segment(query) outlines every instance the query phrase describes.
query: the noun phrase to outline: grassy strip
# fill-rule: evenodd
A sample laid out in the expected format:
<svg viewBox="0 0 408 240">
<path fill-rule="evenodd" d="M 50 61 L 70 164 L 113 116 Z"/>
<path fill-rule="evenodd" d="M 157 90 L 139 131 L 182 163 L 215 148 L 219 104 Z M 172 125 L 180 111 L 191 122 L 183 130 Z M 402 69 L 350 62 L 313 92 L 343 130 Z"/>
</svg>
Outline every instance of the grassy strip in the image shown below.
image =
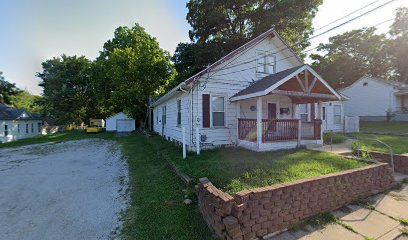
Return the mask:
<svg viewBox="0 0 408 240">
<path fill-rule="evenodd" d="M 129 208 L 123 216 L 124 223 L 123 234 L 124 239 L 208 239 L 212 239 L 211 234 L 203 220 L 196 205 L 186 205 L 183 203 L 185 186 L 182 181 L 177 178 L 167 165 L 167 163 L 159 157 L 153 147 L 141 133 L 137 133 L 127 137 L 118 138 L 118 142 L 122 145 L 123 151 L 128 160 L 130 179 L 130 190 L 131 200 Z"/>
<path fill-rule="evenodd" d="M 363 132 L 378 132 L 387 133 L 404 134 L 408 134 L 408 122 L 386 122 L 382 121 L 384 122 L 361 122 L 360 125 L 360 130 Z"/>
<path fill-rule="evenodd" d="M 330 153 L 307 150 L 286 150 L 271 152 L 259 153 L 239 148 L 225 148 L 203 151 L 199 157 L 193 152 L 188 153 L 187 159 L 183 161 L 181 148 L 174 147 L 173 143 L 163 140 L 159 135 L 152 135 L 151 140 L 159 150 L 171 158 L 181 171 L 194 178 L 195 181 L 202 177 L 207 177 L 218 187 L 231 194 L 235 193 L 244 189 L 248 189 L 259 187 L 306 178 L 318 176 L 344 170 L 365 166 L 368 164 L 351 159 L 347 159 L 343 157 Z"/>
<path fill-rule="evenodd" d="M 388 153 L 389 149 L 385 146 L 374 139 L 377 139 L 384 142 L 392 147 L 394 153 L 399 154 L 403 154 L 408 153 L 408 137 L 402 136 L 379 135 L 373 134 L 352 134 L 351 137 L 358 139 L 358 142 L 354 142 L 354 147 L 365 150 L 371 151 L 375 151 Z"/>
</svg>

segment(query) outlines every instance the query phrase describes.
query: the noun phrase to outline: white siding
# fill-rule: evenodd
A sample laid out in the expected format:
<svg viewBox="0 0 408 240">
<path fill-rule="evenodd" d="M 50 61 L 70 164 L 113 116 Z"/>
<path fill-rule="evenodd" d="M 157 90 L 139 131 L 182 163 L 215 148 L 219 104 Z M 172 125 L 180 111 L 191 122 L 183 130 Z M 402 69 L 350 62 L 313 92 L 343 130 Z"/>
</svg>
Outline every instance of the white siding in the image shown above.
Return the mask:
<svg viewBox="0 0 408 240">
<path fill-rule="evenodd" d="M 353 84 L 349 87 L 342 90 L 341 92 L 345 95 L 350 98 L 349 100 L 344 102 L 345 111 L 345 115 L 350 116 L 386 116 L 387 110 L 391 109 L 395 109 L 396 103 L 395 97 L 394 93 L 395 91 L 392 86 L 375 80 L 368 77 L 364 77 Z M 367 83 L 365 87 L 363 84 Z"/>
<path fill-rule="evenodd" d="M 2 143 L 5 142 L 15 141 L 16 140 L 25 138 L 34 137 L 41 134 L 41 126 L 39 132 L 38 124 L 43 122 L 42 121 L 36 120 L 0 120 L 0 140 Z M 5 125 L 9 126 L 8 127 L 8 134 L 9 135 L 5 136 Z M 28 134 L 26 131 L 26 124 L 28 124 Z M 20 125 L 20 131 L 18 131 L 18 125 Z M 33 130 L 32 128 L 33 125 Z"/>
<path fill-rule="evenodd" d="M 164 103 L 159 105 L 154 108 L 153 115 L 153 128 L 155 132 L 166 137 L 166 139 L 170 138 L 171 140 L 175 140 L 181 143 L 182 141 L 182 127 L 185 127 L 186 131 L 186 142 L 188 146 L 190 146 L 191 132 L 189 131 L 191 127 L 190 108 L 191 94 L 186 93 L 182 93 L 172 98 Z M 181 125 L 177 125 L 177 101 L 181 99 Z M 162 107 L 166 105 L 166 123 L 163 128 L 162 121 Z"/>
<path fill-rule="evenodd" d="M 282 51 L 287 46 L 275 37 L 271 38 L 270 37 L 265 39 L 257 44 L 218 66 L 207 74 L 202 76 L 196 83 L 188 94 L 184 93 L 172 98 L 164 103 L 154 107 L 154 131 L 171 139 L 181 141 L 181 129 L 177 124 L 177 99 L 182 98 L 182 126 L 186 126 L 186 140 L 191 149 L 195 147 L 195 128 L 198 127 L 201 135 L 205 135 L 207 140 L 201 144 L 203 148 L 237 143 L 237 103 L 228 101 L 231 97 L 254 82 L 267 75 L 256 73 L 256 62 L 259 52 L 276 53 L 276 73 L 302 64 L 297 60 L 289 49 Z M 223 96 L 225 99 L 225 127 L 202 128 L 202 94 L 210 94 L 210 96 Z M 277 111 L 279 114 L 279 107 L 287 107 L 292 108 L 290 99 L 286 97 L 273 96 L 269 96 L 264 98 L 263 109 L 265 119 L 267 115 L 266 109 L 268 100 L 280 102 L 277 107 Z M 166 105 L 167 125 L 162 129 L 161 115 L 162 106 Z M 249 110 L 249 106 L 243 106 L 243 114 L 254 114 Z"/>
<path fill-rule="evenodd" d="M 344 127 L 344 106 L 343 102 L 339 101 L 334 101 L 332 102 L 324 102 L 322 106 L 326 108 L 326 117 L 324 121 L 323 122 L 323 131 L 332 131 L 336 132 L 343 131 Z M 336 106 L 337 105 L 341 107 L 341 122 L 340 124 L 336 124 L 334 120 L 334 106 Z"/>
<path fill-rule="evenodd" d="M 196 98 L 198 94 L 198 100 L 193 103 L 194 113 L 194 118 L 198 116 L 202 120 L 202 94 L 219 95 L 224 96 L 226 100 L 225 119 L 226 122 L 225 127 L 219 127 L 203 128 L 200 125 L 200 132 L 207 136 L 206 145 L 211 146 L 233 144 L 237 144 L 237 108 L 235 103 L 228 100 L 235 94 L 248 86 L 254 81 L 258 80 L 265 75 L 256 73 L 256 61 L 258 52 L 267 52 L 269 53 L 280 52 L 276 54 L 276 73 L 301 64 L 293 57 L 287 57 L 292 54 L 289 50 L 278 52 L 285 47 L 283 43 L 275 38 L 267 38 L 248 50 L 244 53 L 224 63 L 208 74 L 211 77 L 207 80 L 205 76 L 200 79 L 200 87 L 196 88 L 194 94 Z M 274 96 L 269 99 L 274 100 L 279 102 L 283 100 L 281 108 L 287 105 L 290 107 L 290 98 Z M 266 118 L 267 114 L 266 107 L 266 100 L 270 97 L 265 97 L 263 104 L 264 117 Z M 250 114 L 247 107 L 244 112 Z M 254 103 L 256 107 L 256 99 Z M 254 116 L 256 119 L 256 112 Z"/>
</svg>

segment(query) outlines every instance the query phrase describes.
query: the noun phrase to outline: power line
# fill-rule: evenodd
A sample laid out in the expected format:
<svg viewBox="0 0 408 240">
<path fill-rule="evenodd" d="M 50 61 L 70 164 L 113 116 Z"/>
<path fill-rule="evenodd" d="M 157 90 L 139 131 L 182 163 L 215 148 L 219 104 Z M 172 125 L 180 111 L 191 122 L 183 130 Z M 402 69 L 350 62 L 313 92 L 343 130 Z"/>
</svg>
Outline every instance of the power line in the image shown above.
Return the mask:
<svg viewBox="0 0 408 240">
<path fill-rule="evenodd" d="M 315 32 L 320 30 L 328 26 L 332 25 L 332 24 L 344 19 L 352 15 L 357 12 L 361 11 L 361 10 L 366 8 L 382 0 L 376 0 L 360 8 L 353 11 L 348 14 L 333 21 L 325 25 L 314 30 Z"/>
<path fill-rule="evenodd" d="M 334 27 L 319 34 L 315 35 L 308 39 L 310 40 L 320 36 L 334 30 L 351 22 L 358 19 L 375 11 L 382 8 L 391 3 L 397 1 L 395 0 L 391 0 L 379 6 L 368 11 L 353 18 Z"/>
<path fill-rule="evenodd" d="M 397 1 L 395 0 L 391 0 L 387 2 L 370 10 L 359 15 L 353 18 L 334 27 L 322 33 L 313 36 L 306 40 L 310 40 L 325 34 L 334 30 L 351 22 L 356 20 L 377 10 L 382 8 L 391 3 Z M 247 60 L 243 62 L 238 64 L 232 65 L 227 68 L 226 68 L 231 62 L 230 62 L 222 68 L 217 70 L 217 72 L 220 71 L 225 70 L 239 66 L 245 64 L 252 62 L 252 60 L 249 61 Z M 254 67 L 247 68 L 232 72 L 218 75 L 216 76 L 221 76 L 235 73 L 256 68 L 258 66 L 254 66 Z M 278 62 L 297 56 L 291 55 L 293 56 L 286 57 L 275 61 L 275 65 Z M 284 48 L 269 54 L 276 54 L 283 51 L 287 50 L 286 46 Z M 393 19 L 389 19 L 378 24 L 374 25 L 374 27 L 380 25 L 384 23 L 392 20 Z M 315 47 L 304 51 L 304 52 L 308 52 L 314 50 L 318 48 L 318 46 Z M 216 72 L 215 71 L 213 75 L 206 77 L 208 78 L 212 77 Z M 207 72 L 210 73 L 211 71 Z M 243 54 L 242 52 L 241 55 Z"/>
</svg>

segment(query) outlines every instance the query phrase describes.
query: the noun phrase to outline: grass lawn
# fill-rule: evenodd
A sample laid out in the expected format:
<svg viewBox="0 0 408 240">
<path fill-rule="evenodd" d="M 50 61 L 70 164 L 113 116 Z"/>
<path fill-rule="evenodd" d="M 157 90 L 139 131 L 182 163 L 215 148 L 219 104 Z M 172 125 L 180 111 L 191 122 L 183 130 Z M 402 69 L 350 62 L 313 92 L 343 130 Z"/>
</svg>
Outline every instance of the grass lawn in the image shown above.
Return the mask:
<svg viewBox="0 0 408 240">
<path fill-rule="evenodd" d="M 389 153 L 389 150 L 386 146 L 374 140 L 377 139 L 384 142 L 392 147 L 394 153 L 401 154 L 408 153 L 408 137 L 402 136 L 381 135 L 373 134 L 352 134 L 351 136 L 359 140 L 354 145 L 364 150 L 367 150 L 383 152 Z"/>
<path fill-rule="evenodd" d="M 361 122 L 360 124 L 360 128 L 362 132 L 372 132 L 391 133 L 404 134 L 408 134 L 408 122 Z"/>
<path fill-rule="evenodd" d="M 130 196 L 130 201 L 129 208 L 123 213 L 122 218 L 124 222 L 122 234 L 124 239 L 138 239 L 143 240 L 148 239 L 201 240 L 212 239 L 211 233 L 203 220 L 196 204 L 188 205 L 188 206 L 183 203 L 186 187 L 184 183 L 176 177 L 164 161 L 157 157 L 156 153 L 152 146 L 141 133 L 135 133 L 126 137 L 116 138 L 113 133 L 103 133 L 92 135 L 88 135 L 82 132 L 71 131 L 59 133 L 52 135 L 35 137 L 4 144 L 0 144 L 0 147 L 16 147 L 26 145 L 50 142 L 60 142 L 90 138 L 100 138 L 114 140 L 121 144 L 123 152 L 128 161 L 130 181 L 129 180 Z M 191 189 L 189 194 L 193 195 Z"/>
<path fill-rule="evenodd" d="M 359 167 L 366 166 L 366 163 L 348 159 L 329 153 L 306 150 L 286 150 L 262 153 L 258 153 L 239 148 L 228 148 L 204 151 L 198 156 L 194 153 L 189 153 L 186 160 L 182 160 L 182 153 L 180 148 L 176 148 L 173 144 L 163 140 L 160 136 L 154 135 L 150 138 L 158 148 L 169 156 L 182 171 L 191 176 L 197 180 L 202 177 L 208 177 L 214 185 L 231 194 L 246 189 L 265 186 L 277 183 L 287 182 L 299 179 L 317 176 Z"/>
</svg>

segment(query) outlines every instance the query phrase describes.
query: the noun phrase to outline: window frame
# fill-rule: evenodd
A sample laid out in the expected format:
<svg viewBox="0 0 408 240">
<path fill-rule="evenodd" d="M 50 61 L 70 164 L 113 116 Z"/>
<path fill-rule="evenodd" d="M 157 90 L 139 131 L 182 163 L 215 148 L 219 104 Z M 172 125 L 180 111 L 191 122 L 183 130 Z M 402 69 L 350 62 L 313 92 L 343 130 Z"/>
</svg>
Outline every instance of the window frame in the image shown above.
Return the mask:
<svg viewBox="0 0 408 240">
<path fill-rule="evenodd" d="M 334 104 L 333 107 L 333 124 L 336 125 L 341 125 L 342 123 L 342 106 L 338 104 Z M 338 107 L 340 112 L 338 113 L 340 114 L 336 114 L 336 107 Z M 336 122 L 336 117 L 338 117 L 339 121 L 340 122 Z"/>
<path fill-rule="evenodd" d="M 9 134 L 8 124 L 5 124 L 4 127 L 4 135 L 6 138 Z"/>
<path fill-rule="evenodd" d="M 256 74 L 272 74 L 276 73 L 276 60 L 277 58 L 275 54 L 269 52 L 257 51 L 256 53 L 255 70 Z M 270 63 L 268 60 L 269 57 L 273 59 L 272 60 Z M 261 72 L 259 68 L 261 64 L 262 66 L 262 70 Z M 261 59 L 262 61 L 264 63 L 261 63 Z M 268 66 L 268 71 L 267 69 Z"/>
<path fill-rule="evenodd" d="M 305 122 L 309 122 L 309 117 L 310 113 L 309 108 L 309 104 L 305 103 L 303 104 L 299 104 L 298 109 L 299 109 L 298 111 L 300 120 L 302 120 L 302 122 L 307 123 Z M 305 105 L 305 112 L 302 112 L 301 109 L 300 105 Z M 302 119 L 302 115 L 306 115 L 306 121 L 303 121 Z"/>
<path fill-rule="evenodd" d="M 163 106 L 162 107 L 162 124 L 163 126 L 166 125 L 167 119 L 167 114 L 166 116 L 167 108 L 166 110 L 167 106 L 165 105 Z"/>
<path fill-rule="evenodd" d="M 34 133 L 34 123 L 31 123 L 31 133 Z"/>
<path fill-rule="evenodd" d="M 26 134 L 30 133 L 29 132 L 29 125 L 30 124 L 26 123 Z"/>
<path fill-rule="evenodd" d="M 182 117 L 181 112 L 182 100 L 180 99 L 179 98 L 176 102 L 177 110 L 177 126 L 181 126 L 181 121 L 182 123 L 181 118 Z"/>
<path fill-rule="evenodd" d="M 37 123 L 38 129 L 38 133 L 41 133 L 41 129 L 42 125 L 39 121 L 39 123 Z"/>
<path fill-rule="evenodd" d="M 210 94 L 210 123 L 211 128 L 225 128 L 226 126 L 226 121 L 227 123 L 226 116 L 226 96 L 221 94 Z M 223 98 L 223 111 L 213 111 L 213 98 Z M 223 125 L 221 126 L 214 126 L 214 116 L 213 118 L 214 112 L 218 112 L 218 113 L 222 112 L 224 115 L 223 119 L 224 117 Z"/>
<path fill-rule="evenodd" d="M 20 133 L 21 132 L 20 129 L 20 124 L 17 124 L 17 132 Z"/>
</svg>

